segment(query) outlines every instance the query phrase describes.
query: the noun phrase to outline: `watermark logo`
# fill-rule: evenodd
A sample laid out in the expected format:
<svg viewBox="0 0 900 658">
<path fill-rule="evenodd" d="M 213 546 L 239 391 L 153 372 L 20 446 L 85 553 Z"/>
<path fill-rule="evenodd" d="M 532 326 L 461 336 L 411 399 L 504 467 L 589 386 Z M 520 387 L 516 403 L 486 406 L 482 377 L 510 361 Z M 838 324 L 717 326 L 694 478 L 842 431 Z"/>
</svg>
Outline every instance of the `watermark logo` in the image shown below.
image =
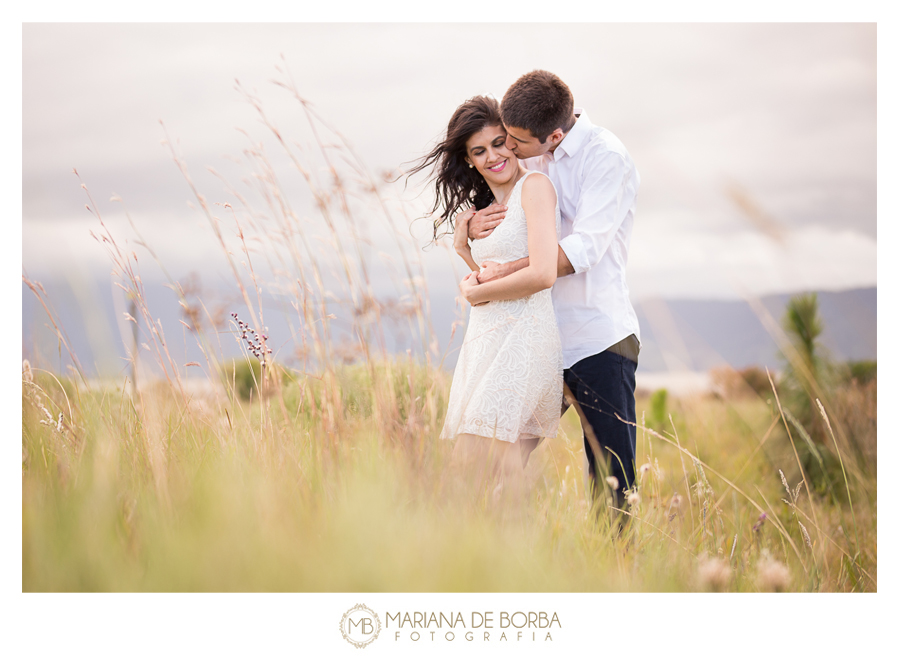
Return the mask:
<svg viewBox="0 0 900 658">
<path fill-rule="evenodd" d="M 343 615 L 340 624 L 341 633 L 346 640 L 358 648 L 363 648 L 375 640 L 382 628 L 380 619 L 374 611 L 362 604 L 357 604 Z"/>
</svg>

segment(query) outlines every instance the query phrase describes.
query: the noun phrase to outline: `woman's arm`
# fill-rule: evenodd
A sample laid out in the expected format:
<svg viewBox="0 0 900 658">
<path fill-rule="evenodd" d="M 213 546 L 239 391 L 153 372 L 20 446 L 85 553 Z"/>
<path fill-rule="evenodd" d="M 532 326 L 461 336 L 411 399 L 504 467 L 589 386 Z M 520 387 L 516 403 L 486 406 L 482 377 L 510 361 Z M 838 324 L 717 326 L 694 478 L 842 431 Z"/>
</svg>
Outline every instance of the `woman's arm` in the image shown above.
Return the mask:
<svg viewBox="0 0 900 658">
<path fill-rule="evenodd" d="M 558 247 L 555 218 L 556 196 L 555 190 L 549 179 L 540 173 L 529 176 L 523 183 L 521 200 L 527 223 L 529 260 L 526 266 L 502 278 L 479 284 L 476 277 L 467 277 L 460 286 L 463 296 L 473 305 L 491 301 L 516 299 L 528 296 L 552 286 L 557 276 Z"/>
<path fill-rule="evenodd" d="M 529 264 L 529 259 L 526 255 L 524 258 L 506 263 L 498 263 L 490 261 L 483 262 L 478 277 L 479 282 L 483 283 L 501 278 L 521 269 Z M 557 278 L 567 276 L 575 273 L 574 267 L 571 264 L 562 248 L 558 247 L 557 274 Z"/>
<path fill-rule="evenodd" d="M 456 251 L 463 259 L 472 271 L 478 272 L 480 268 L 475 262 L 471 254 L 471 249 L 468 243 L 468 222 L 475 213 L 475 209 L 473 208 L 458 215 L 455 220 L 454 235 L 454 247 Z"/>
</svg>

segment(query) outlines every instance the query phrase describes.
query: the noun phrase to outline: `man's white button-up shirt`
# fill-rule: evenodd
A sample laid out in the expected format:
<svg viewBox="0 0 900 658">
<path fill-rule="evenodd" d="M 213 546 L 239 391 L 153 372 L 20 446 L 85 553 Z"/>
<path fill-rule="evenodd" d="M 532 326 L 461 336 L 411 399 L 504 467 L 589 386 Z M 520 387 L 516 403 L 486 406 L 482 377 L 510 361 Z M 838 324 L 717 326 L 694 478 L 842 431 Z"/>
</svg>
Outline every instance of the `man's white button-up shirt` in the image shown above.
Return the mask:
<svg viewBox="0 0 900 658">
<path fill-rule="evenodd" d="M 564 367 L 568 368 L 584 358 L 601 352 L 632 334 L 640 339 L 638 321 L 630 300 L 625 274 L 640 178 L 632 159 L 620 140 L 608 130 L 594 125 L 579 107 L 574 112 L 580 116 L 573 127 L 552 153 L 525 160 L 526 168 L 547 174 L 556 187 L 562 220 L 560 245 L 574 269 L 574 274 L 558 278 L 551 290 L 562 343 Z"/>
</svg>

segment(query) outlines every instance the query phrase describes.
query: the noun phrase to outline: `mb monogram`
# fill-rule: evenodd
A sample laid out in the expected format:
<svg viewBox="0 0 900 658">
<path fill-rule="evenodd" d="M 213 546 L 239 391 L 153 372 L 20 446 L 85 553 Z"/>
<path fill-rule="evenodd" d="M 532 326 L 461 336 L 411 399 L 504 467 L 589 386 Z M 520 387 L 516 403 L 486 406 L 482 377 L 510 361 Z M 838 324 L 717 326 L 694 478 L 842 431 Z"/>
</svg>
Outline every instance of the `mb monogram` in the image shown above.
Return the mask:
<svg viewBox="0 0 900 658">
<path fill-rule="evenodd" d="M 375 640 L 381 630 L 381 621 L 376 613 L 363 604 L 357 604 L 343 615 L 340 624 L 341 633 L 346 640 L 358 648 L 363 648 Z"/>
</svg>

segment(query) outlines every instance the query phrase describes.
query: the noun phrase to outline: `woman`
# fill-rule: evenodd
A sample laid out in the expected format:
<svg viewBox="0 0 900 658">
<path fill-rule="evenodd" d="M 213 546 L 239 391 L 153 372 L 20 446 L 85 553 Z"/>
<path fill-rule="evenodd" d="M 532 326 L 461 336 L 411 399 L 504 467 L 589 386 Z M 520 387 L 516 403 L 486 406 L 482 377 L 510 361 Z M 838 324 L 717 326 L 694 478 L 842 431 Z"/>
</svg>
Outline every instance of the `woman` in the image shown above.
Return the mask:
<svg viewBox="0 0 900 658">
<path fill-rule="evenodd" d="M 457 440 L 453 457 L 501 473 L 503 482 L 520 484 L 524 466 L 541 439 L 557 435 L 562 397 L 562 355 L 550 289 L 556 279 L 557 249 L 560 219 L 554 186 L 544 174 L 527 171 L 506 146 L 506 132 L 500 119 L 499 104 L 492 98 L 477 96 L 460 105 L 449 122 L 446 136 L 410 174 L 433 165 L 436 194 L 433 214 L 442 211 L 435 221 L 434 236 L 464 205 L 475 207 L 455 218 L 454 247 L 472 270 L 460 283 L 461 294 L 473 306 L 452 382 L 446 418 L 440 438 Z M 487 237 L 468 245 L 467 223 L 476 211 L 494 202 L 508 207 L 505 220 Z M 479 284 L 479 264 L 487 261 L 508 262 L 529 256 L 529 265 L 507 277 Z"/>
</svg>

